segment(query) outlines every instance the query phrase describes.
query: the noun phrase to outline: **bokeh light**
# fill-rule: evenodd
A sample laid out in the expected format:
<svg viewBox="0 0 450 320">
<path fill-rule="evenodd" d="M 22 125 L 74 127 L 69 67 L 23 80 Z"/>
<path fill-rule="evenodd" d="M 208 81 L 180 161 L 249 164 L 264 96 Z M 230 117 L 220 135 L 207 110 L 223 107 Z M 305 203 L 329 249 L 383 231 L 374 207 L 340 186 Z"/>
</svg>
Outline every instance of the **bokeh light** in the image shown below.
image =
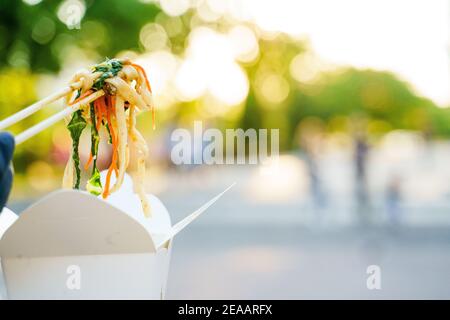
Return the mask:
<svg viewBox="0 0 450 320">
<path fill-rule="evenodd" d="M 193 30 L 189 37 L 189 42 L 186 52 L 186 59 L 181 65 L 176 77 L 175 83 L 179 92 L 181 99 L 188 100 L 192 100 L 208 92 L 227 105 L 235 105 L 243 102 L 247 96 L 249 88 L 248 80 L 246 75 L 240 66 L 236 63 L 232 45 L 226 36 L 206 27 L 200 27 Z"/>
<path fill-rule="evenodd" d="M 167 35 L 164 28 L 160 24 L 150 23 L 142 27 L 139 38 L 141 43 L 147 51 L 153 51 L 168 48 L 169 44 Z"/>
<path fill-rule="evenodd" d="M 179 16 L 186 12 L 189 9 L 190 5 L 190 0 L 160 0 L 160 4 L 163 11 L 169 15 L 172 16 Z"/>
</svg>

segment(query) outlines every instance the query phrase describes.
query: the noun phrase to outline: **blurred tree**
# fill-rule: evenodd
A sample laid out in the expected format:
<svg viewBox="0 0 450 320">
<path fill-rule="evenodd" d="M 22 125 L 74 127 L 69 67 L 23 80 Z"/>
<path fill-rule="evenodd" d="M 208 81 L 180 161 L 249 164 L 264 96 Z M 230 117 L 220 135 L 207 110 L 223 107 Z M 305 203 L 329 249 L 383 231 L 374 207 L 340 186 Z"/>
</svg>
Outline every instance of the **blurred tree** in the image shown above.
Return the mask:
<svg viewBox="0 0 450 320">
<path fill-rule="evenodd" d="M 80 24 L 80 28 L 69 28 L 57 17 L 62 15 L 59 11 L 65 1 L 42 1 L 36 4 L 30 5 L 18 0 L 1 0 L 0 5 L 0 68 L 5 66 L 20 67 L 28 67 L 34 71 L 58 71 L 63 60 L 64 47 L 70 44 L 89 50 L 95 50 L 99 55 L 113 57 L 123 49 L 141 51 L 139 36 L 140 29 L 146 23 L 151 22 L 160 11 L 154 4 L 150 4 L 135 0 L 126 2 L 118 0 L 85 1 L 85 12 Z"/>
<path fill-rule="evenodd" d="M 392 73 L 348 68 L 326 73 L 322 75 L 318 81 L 307 85 L 302 85 L 294 93 L 293 103 L 289 105 L 290 118 L 294 127 L 299 122 L 306 117 L 313 116 L 321 118 L 329 122 L 340 116 L 348 117 L 353 115 L 362 114 L 379 124 L 383 124 L 383 128 L 387 131 L 393 128 L 422 131 L 422 132 L 432 130 L 434 134 L 447 137 L 450 133 L 449 129 L 450 113 L 449 109 L 440 109 L 433 102 L 414 93 L 408 84 L 400 80 Z"/>
</svg>

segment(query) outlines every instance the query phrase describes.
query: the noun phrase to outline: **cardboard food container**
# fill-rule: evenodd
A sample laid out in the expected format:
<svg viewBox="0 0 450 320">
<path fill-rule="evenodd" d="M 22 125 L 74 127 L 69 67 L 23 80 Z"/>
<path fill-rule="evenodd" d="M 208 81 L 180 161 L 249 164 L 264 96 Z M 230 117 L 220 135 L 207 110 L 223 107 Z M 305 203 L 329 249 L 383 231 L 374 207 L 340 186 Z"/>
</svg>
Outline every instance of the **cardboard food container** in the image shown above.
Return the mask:
<svg viewBox="0 0 450 320">
<path fill-rule="evenodd" d="M 147 218 L 143 215 L 139 198 L 132 191 L 128 180 L 120 191 L 110 196 L 106 201 L 84 192 L 72 190 L 62 190 L 52 193 L 23 211 L 18 218 L 11 210 L 5 209 L 0 216 L 0 256 L 8 299 L 163 299 L 165 294 L 173 237 L 188 225 L 224 194 L 230 187 L 174 226 L 172 226 L 168 211 L 159 199 L 152 195 L 147 195 L 152 209 L 152 218 Z"/>
</svg>

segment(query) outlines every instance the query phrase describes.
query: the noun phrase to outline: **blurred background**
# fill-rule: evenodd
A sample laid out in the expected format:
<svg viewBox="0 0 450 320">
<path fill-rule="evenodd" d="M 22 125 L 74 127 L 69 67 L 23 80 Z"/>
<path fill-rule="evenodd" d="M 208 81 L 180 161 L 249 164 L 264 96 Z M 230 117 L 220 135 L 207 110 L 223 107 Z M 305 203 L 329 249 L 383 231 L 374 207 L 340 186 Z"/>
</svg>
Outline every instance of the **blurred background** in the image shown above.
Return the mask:
<svg viewBox="0 0 450 320">
<path fill-rule="evenodd" d="M 64 86 L 75 71 L 113 57 L 130 57 L 146 68 L 154 91 L 157 110 L 157 130 L 151 130 L 151 115 L 142 114 L 138 123 L 150 146 L 146 189 L 163 199 L 175 223 L 233 182 L 238 184 L 204 216 L 176 239 L 166 298 L 450 298 L 450 53 L 450 0 L 444 0 L 365 0 L 318 1 L 224 0 L 97 1 L 89 0 L 44 1 L 38 0 L 1 0 L 0 8 L 0 119 L 5 117 Z M 195 120 L 202 120 L 204 128 L 279 128 L 281 157 L 277 165 L 173 165 L 170 159 L 172 130 L 182 127 L 191 130 Z M 9 206 L 18 212 L 43 195 L 60 188 L 63 170 L 71 148 L 70 134 L 61 123 L 17 148 L 14 159 L 15 179 Z M 56 103 L 11 129 L 17 133 L 62 108 L 62 104 Z M 368 290 L 366 268 L 372 264 L 380 265 L 382 275 L 382 290 Z M 105 169 L 110 162 L 106 137 L 101 146 L 99 165 Z M 81 144 L 82 164 L 88 159 L 90 142 L 87 133 Z"/>
</svg>

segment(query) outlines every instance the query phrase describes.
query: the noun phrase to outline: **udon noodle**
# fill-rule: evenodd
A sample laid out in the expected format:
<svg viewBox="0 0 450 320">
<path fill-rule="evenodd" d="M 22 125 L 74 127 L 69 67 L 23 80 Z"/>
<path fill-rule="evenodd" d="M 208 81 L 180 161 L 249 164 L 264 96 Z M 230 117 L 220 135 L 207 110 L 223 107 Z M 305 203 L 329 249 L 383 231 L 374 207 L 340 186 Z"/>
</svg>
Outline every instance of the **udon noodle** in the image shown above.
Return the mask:
<svg viewBox="0 0 450 320">
<path fill-rule="evenodd" d="M 66 104 L 70 106 L 97 91 L 104 90 L 104 95 L 77 110 L 66 122 L 72 138 L 71 155 L 65 169 L 62 187 L 79 189 L 81 177 L 80 161 L 78 147 L 81 134 L 86 127 L 90 126 L 91 138 L 91 150 L 89 159 L 84 167 L 87 171 L 92 164 L 91 176 L 86 185 L 86 190 L 95 195 L 101 195 L 106 198 L 121 187 L 127 168 L 133 167 L 133 180 L 134 190 L 138 194 L 145 215 L 150 217 L 150 207 L 144 190 L 145 162 L 148 152 L 146 141 L 136 127 L 136 115 L 141 112 L 151 110 L 153 117 L 153 128 L 155 123 L 151 86 L 143 68 L 127 59 L 109 59 L 102 63 L 94 66 L 91 70 L 83 70 L 76 73 L 70 82 L 70 86 L 74 90 L 65 98 Z M 102 126 L 106 128 L 112 148 L 111 162 L 107 171 L 105 185 L 102 185 L 97 165 L 98 147 L 100 138 L 99 131 Z M 116 178 L 114 184 L 111 184 L 111 177 L 113 173 Z"/>
</svg>

